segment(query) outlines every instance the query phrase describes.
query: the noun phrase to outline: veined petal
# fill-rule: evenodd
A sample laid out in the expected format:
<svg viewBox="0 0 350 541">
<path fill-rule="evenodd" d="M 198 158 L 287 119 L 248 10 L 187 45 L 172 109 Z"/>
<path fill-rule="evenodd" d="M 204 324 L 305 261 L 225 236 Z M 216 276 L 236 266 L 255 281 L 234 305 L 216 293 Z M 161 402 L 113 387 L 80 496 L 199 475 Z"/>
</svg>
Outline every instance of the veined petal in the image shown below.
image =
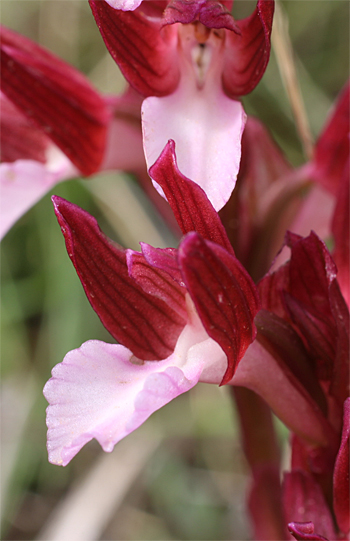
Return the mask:
<svg viewBox="0 0 350 541">
<path fill-rule="evenodd" d="M 182 174 L 196 182 L 205 191 L 215 210 L 221 209 L 229 198 L 234 188 L 240 163 L 241 149 L 241 139 L 244 128 L 246 117 L 241 103 L 230 99 L 223 92 L 219 75 L 212 78 L 207 77 L 204 87 L 198 88 L 191 67 L 182 76 L 179 86 L 173 94 L 163 97 L 150 97 L 145 100 L 142 107 L 142 120 L 145 155 L 148 167 L 155 163 L 169 140 L 175 140 L 178 166 Z M 155 185 L 161 195 L 162 191 Z"/>
<path fill-rule="evenodd" d="M 80 171 L 87 176 L 99 168 L 104 155 L 109 114 L 103 99 L 82 74 L 29 39 L 1 26 L 1 89 L 16 106 L 61 149 Z"/>
<path fill-rule="evenodd" d="M 124 76 L 133 87 L 144 96 L 154 95 L 159 96 L 165 95 L 173 91 L 177 86 L 180 76 L 176 44 L 177 40 L 177 33 L 174 27 L 161 30 L 161 17 L 148 17 L 142 4 L 136 11 L 124 11 L 111 7 L 114 3 L 103 0 L 89 0 L 90 6 L 103 39 L 112 57 L 120 68 Z M 136 2 L 131 0 L 129 9 L 134 9 Z M 147 0 L 144 4 L 154 4 Z M 122 2 L 125 10 L 126 3 Z"/>
<path fill-rule="evenodd" d="M 66 156 L 57 149 L 52 147 L 49 151 L 52 157 L 47 163 L 42 163 L 32 160 L 17 160 L 12 163 L 4 163 L 0 164 L 0 239 L 4 236 L 17 220 L 26 212 L 50 190 L 54 186 L 59 182 L 78 175 L 79 173 Z"/>
<path fill-rule="evenodd" d="M 169 273 L 161 269 L 156 268 L 149 264 L 143 254 L 131 250 L 127 250 L 126 255 L 129 275 L 148 293 L 163 300 L 169 306 L 183 317 L 186 322 L 187 314 L 185 298 L 186 293 L 186 289 L 180 286 L 177 281 L 172 278 Z"/>
<path fill-rule="evenodd" d="M 34 160 L 43 163 L 46 161 L 46 150 L 50 143 L 48 137 L 40 130 L 35 127 L 6 97 L 1 91 L 0 93 L 0 107 L 1 113 L 0 136 L 0 158 L 1 162 L 13 162 L 19 159 Z"/>
<path fill-rule="evenodd" d="M 251 16 L 237 22 L 241 35 L 238 35 L 232 32 L 227 32 L 226 36 L 227 40 L 225 48 L 225 53 L 223 79 L 223 85 L 226 93 L 231 96 L 239 96 L 244 95 L 252 91 L 258 83 L 265 71 L 269 58 L 271 45 L 270 40 L 274 8 L 274 0 L 258 0 L 256 9 Z"/>
<path fill-rule="evenodd" d="M 103 324 L 116 340 L 131 349 L 136 356 L 144 360 L 159 360 L 168 357 L 173 350 L 186 321 L 161 299 L 145 292 L 128 273 L 125 251 L 106 237 L 99 228 L 95 219 L 84 210 L 54 195 L 53 200 L 56 214 L 65 238 L 68 253 L 74 265 L 91 305 L 100 318 Z"/>
<path fill-rule="evenodd" d="M 97 439 L 105 451 L 111 452 L 115 444 L 142 424 L 152 413 L 191 388 L 198 382 L 204 367 L 213 360 L 207 361 L 203 348 L 197 349 L 202 343 L 211 342 L 198 319 L 186 326 L 180 336 L 174 352 L 170 357 L 162 361 L 139 364 L 132 364 L 132 352 L 120 345 L 114 345 L 96 341 L 90 341 L 83 344 L 81 348 L 74 350 L 67 354 L 64 360 L 53 369 L 51 378 L 44 387 L 44 394 L 50 405 L 47 410 L 48 442 L 49 462 L 60 465 L 66 465 L 85 444 L 93 438 Z M 220 347 L 218 353 L 222 355 Z"/>
<path fill-rule="evenodd" d="M 221 245 L 233 254 L 233 251 L 225 230 L 218 215 L 203 189 L 194 182 L 183 175 L 179 170 L 177 163 L 175 152 L 175 141 L 169 140 L 157 161 L 150 169 L 150 174 L 169 203 L 183 234 L 194 231 L 200 234 L 204 238 Z"/>
<path fill-rule="evenodd" d="M 186 286 L 204 326 L 209 336 L 218 343 L 227 356 L 228 366 L 221 384 L 228 383 L 232 378 L 239 362 L 250 344 L 255 339 L 256 330 L 253 320 L 259 308 L 259 300 L 255 286 L 248 274 L 236 258 L 219 246 L 201 238 L 196 232 L 188 234 L 181 243 L 178 254 L 179 264 Z"/>
</svg>

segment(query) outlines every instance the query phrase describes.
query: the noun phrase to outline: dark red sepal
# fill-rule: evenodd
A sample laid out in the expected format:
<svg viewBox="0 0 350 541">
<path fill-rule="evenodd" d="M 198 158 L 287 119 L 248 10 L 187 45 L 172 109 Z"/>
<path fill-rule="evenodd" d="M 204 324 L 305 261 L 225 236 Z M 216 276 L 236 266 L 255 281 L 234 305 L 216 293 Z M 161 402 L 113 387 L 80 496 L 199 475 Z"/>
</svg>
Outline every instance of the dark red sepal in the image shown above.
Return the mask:
<svg viewBox="0 0 350 541">
<path fill-rule="evenodd" d="M 237 259 L 220 246 L 205 240 L 196 232 L 187 234 L 180 245 L 178 255 L 179 264 L 186 286 L 208 335 L 218 343 L 226 354 L 228 361 L 228 367 L 222 380 L 221 385 L 228 383 L 232 378 L 239 362 L 256 335 L 256 329 L 254 323 L 254 318 L 259 308 L 259 300 L 255 285 L 246 271 Z"/>
<path fill-rule="evenodd" d="M 65 238 L 68 254 L 75 267 L 89 301 L 104 325 L 114 338 L 127 347 L 138 357 L 144 360 L 159 360 L 168 357 L 173 351 L 178 337 L 185 323 L 183 318 L 160 299 L 145 292 L 128 273 L 125 251 L 108 239 L 101 231 L 95 219 L 85 211 L 57 196 L 52 196 L 55 212 Z"/>
<path fill-rule="evenodd" d="M 50 140 L 26 118 L 6 97 L 3 93 L 0 93 L 0 108 L 1 112 L 0 135 L 0 161 L 5 162 L 13 162 L 19 159 L 35 160 L 44 164 L 46 160 L 46 150 Z"/>
<path fill-rule="evenodd" d="M 277 315 L 262 309 L 256 316 L 254 321 L 258 331 L 258 339 L 263 345 L 266 350 L 270 352 L 295 386 L 303 388 L 301 392 L 305 395 L 305 390 L 308 396 L 307 399 L 311 398 L 326 418 L 327 414 L 327 402 L 323 391 L 315 375 L 313 366 L 308 356 L 308 353 L 301 339 L 292 327 L 285 321 Z"/>
<path fill-rule="evenodd" d="M 84 76 L 66 63 L 26 38 L 17 34 L 11 30 L 1 27 L 1 90 L 20 110 L 58 146 L 84 175 L 89 175 L 98 170 L 104 156 L 109 115 L 105 102 Z"/>
<path fill-rule="evenodd" d="M 315 151 L 313 176 L 321 185 L 335 195 L 337 194 L 339 183 L 349 159 L 349 147 L 350 113 L 349 109 L 350 97 L 350 83 L 347 83 L 345 87 L 342 91 L 337 101 L 330 117 L 325 127 L 316 144 Z"/>
<path fill-rule="evenodd" d="M 234 97 L 244 95 L 252 91 L 258 83 L 263 75 L 267 66 L 269 58 L 271 45 L 270 40 L 274 8 L 274 0 L 258 0 L 256 8 L 252 15 L 244 19 L 237 22 L 241 35 L 237 35 L 232 32 L 227 33 L 226 37 L 223 79 L 224 90 L 229 96 Z"/>
<path fill-rule="evenodd" d="M 184 176 L 178 169 L 175 152 L 175 141 L 169 140 L 157 161 L 149 170 L 150 175 L 162 188 L 175 216 L 181 230 L 185 234 L 191 231 L 197 231 L 202 237 L 222 246 L 232 254 L 233 250 L 224 228 L 218 214 L 212 205 L 203 189 L 194 182 Z"/>
<path fill-rule="evenodd" d="M 239 34 L 240 30 L 238 26 L 235 22 L 231 14 L 222 3 L 217 0 L 171 0 L 168 5 L 164 13 L 163 20 L 163 24 L 172 24 L 176 23 L 189 24 L 198 21 L 208 28 L 214 28 L 216 29 L 225 28 Z"/>
<path fill-rule="evenodd" d="M 172 28 L 161 29 L 161 17 L 149 17 L 143 5 L 134 11 L 125 11 L 113 9 L 105 0 L 89 0 L 90 6 L 100 32 L 108 50 L 130 84 L 140 93 L 145 96 L 164 96 L 174 91 L 180 79 L 180 72 L 178 62 L 178 54 L 175 41 L 177 37 Z M 148 1 L 144 4 L 154 4 Z"/>
</svg>

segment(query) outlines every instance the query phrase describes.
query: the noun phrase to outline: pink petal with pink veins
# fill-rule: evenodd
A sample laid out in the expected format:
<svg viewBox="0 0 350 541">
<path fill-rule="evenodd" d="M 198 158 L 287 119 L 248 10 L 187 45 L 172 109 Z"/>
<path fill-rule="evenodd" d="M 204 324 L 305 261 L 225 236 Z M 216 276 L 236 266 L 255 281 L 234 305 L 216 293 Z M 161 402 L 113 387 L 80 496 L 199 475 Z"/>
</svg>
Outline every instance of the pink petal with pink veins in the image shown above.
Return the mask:
<svg viewBox="0 0 350 541">
<path fill-rule="evenodd" d="M 57 149 L 50 149 L 57 155 L 50 165 L 49 162 L 45 164 L 32 160 L 17 160 L 12 163 L 2 163 L 0 166 L 0 240 L 4 236 L 17 220 L 37 202 L 54 186 L 59 182 L 78 175 L 77 171 L 69 160 Z"/>
<path fill-rule="evenodd" d="M 143 103 L 142 112 L 144 147 L 148 167 L 153 165 L 170 139 L 175 141 L 178 166 L 181 173 L 202 187 L 216 210 L 221 209 L 229 198 L 235 185 L 241 157 L 241 139 L 244 128 L 246 117 L 241 103 L 230 99 L 223 92 L 220 80 L 212 82 L 208 79 L 203 88 L 198 88 L 192 73 L 184 73 L 179 86 L 175 92 L 165 97 L 149 97 Z M 160 187 L 154 183 L 160 194 L 164 195 Z"/>
<path fill-rule="evenodd" d="M 47 410 L 48 440 L 49 461 L 58 465 L 66 465 L 89 440 L 96 438 L 106 452 L 111 452 L 115 444 L 142 424 L 152 413 L 191 388 L 198 382 L 204 368 L 208 368 L 210 374 L 218 381 L 223 376 L 214 373 L 211 366 L 215 359 L 211 353 L 208 361 L 208 347 L 200 347 L 209 343 L 209 351 L 213 350 L 219 358 L 223 357 L 222 350 L 208 337 L 195 314 L 193 312 L 192 323 L 186 326 L 180 336 L 173 354 L 163 361 L 135 364 L 131 362 L 132 353 L 123 346 L 94 341 L 85 342 L 80 348 L 68 353 L 63 362 L 54 367 L 51 378 L 44 387 L 44 394 L 49 403 Z"/>
</svg>

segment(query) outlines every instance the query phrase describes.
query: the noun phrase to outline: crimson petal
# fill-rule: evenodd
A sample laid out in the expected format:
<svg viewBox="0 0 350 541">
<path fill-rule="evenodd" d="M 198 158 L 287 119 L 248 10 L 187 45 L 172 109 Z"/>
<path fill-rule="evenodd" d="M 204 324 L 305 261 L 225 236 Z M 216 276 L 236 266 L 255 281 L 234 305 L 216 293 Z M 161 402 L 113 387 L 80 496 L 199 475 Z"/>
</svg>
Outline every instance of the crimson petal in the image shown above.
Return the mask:
<svg viewBox="0 0 350 541">
<path fill-rule="evenodd" d="M 232 378 L 239 362 L 248 347 L 255 338 L 256 330 L 253 320 L 259 308 L 259 301 L 255 285 L 246 271 L 237 259 L 221 247 L 203 239 L 198 233 L 192 232 L 187 235 L 180 244 L 178 255 L 180 268 L 187 288 L 208 335 L 218 343 L 226 354 L 228 361 L 228 367 L 221 383 L 222 385 L 228 383 Z"/>
<path fill-rule="evenodd" d="M 183 317 L 185 325 L 187 318 L 187 314 L 185 298 L 186 288 L 182 287 L 170 276 L 168 272 L 158 268 L 158 269 L 149 264 L 143 254 L 131 250 L 127 250 L 127 262 L 129 275 L 148 293 L 163 300 L 169 306 Z"/>
<path fill-rule="evenodd" d="M 180 77 L 175 39 L 177 39 L 172 28 L 161 29 L 161 17 L 149 17 L 142 5 L 134 11 L 127 11 L 115 10 L 103 0 L 88 0 L 98 27 L 108 50 L 130 84 L 144 96 L 161 96 L 166 95 L 174 91 L 179 81 Z M 146 1 L 146 5 L 154 3 Z"/>
<path fill-rule="evenodd" d="M 39 130 L 32 125 L 27 119 L 6 97 L 3 93 L 0 93 L 1 118 L 0 131 L 0 150 L 1 156 L 0 160 L 3 162 L 13 162 L 19 159 L 34 160 L 44 164 L 46 160 L 46 149 L 49 143 L 48 138 Z"/>
<path fill-rule="evenodd" d="M 16 106 L 59 147 L 83 174 L 89 175 L 98 170 L 104 155 L 109 115 L 104 100 L 93 88 L 86 78 L 69 65 L 23 36 L 17 34 L 11 30 L 1 27 L 1 89 Z"/>
<path fill-rule="evenodd" d="M 95 219 L 85 211 L 57 196 L 52 196 L 56 214 L 65 238 L 68 253 L 76 269 L 90 303 L 106 328 L 114 338 L 127 347 L 138 357 L 144 360 L 159 360 L 168 357 L 172 352 L 185 323 L 183 318 L 176 313 L 162 300 L 148 294 L 128 275 L 125 251 L 114 244 L 101 232 Z"/>
<path fill-rule="evenodd" d="M 350 98 L 350 83 L 347 84 L 340 95 L 334 109 L 326 126 L 318 140 L 316 145 L 314 159 L 314 178 L 324 187 L 336 196 L 339 183 L 349 159 L 349 142 L 350 120 L 349 102 Z"/>
<path fill-rule="evenodd" d="M 258 0 L 256 9 L 251 16 L 237 22 L 241 35 L 237 35 L 231 32 L 226 35 L 227 40 L 225 50 L 225 60 L 223 76 L 223 84 L 225 92 L 230 96 L 235 97 L 247 94 L 253 90 L 260 80 L 264 73 L 269 59 L 271 45 L 270 44 L 270 39 L 274 9 L 274 0 Z"/>
<path fill-rule="evenodd" d="M 179 171 L 176 160 L 174 141 L 169 140 L 157 161 L 149 170 L 150 175 L 161 187 L 172 209 L 181 230 L 185 234 L 191 231 L 197 231 L 203 237 L 216 243 L 222 246 L 231 253 L 233 253 L 232 247 L 219 217 L 203 189 L 198 185 L 186 177 Z"/>
</svg>

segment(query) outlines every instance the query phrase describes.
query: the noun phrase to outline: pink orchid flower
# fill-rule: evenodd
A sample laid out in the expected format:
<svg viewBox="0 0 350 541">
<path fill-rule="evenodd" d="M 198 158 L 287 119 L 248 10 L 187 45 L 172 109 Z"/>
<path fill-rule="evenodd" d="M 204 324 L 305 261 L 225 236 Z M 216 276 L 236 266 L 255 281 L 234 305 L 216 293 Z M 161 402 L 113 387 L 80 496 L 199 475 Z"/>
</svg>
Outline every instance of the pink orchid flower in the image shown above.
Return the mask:
<svg viewBox="0 0 350 541">
<path fill-rule="evenodd" d="M 235 256 L 219 217 L 202 189 L 179 172 L 176 162 L 173 143 L 169 142 L 150 172 L 161 186 L 185 236 L 178 249 L 159 250 L 142 243 L 142 253 L 124 250 L 113 244 L 102 234 L 93 218 L 78 207 L 58 198 L 54 198 L 56 213 L 64 235 L 68 252 L 80 278 L 88 298 L 106 328 L 123 346 L 91 341 L 66 356 L 63 362 L 53 369 L 53 376 L 45 386 L 44 392 L 49 404 L 47 414 L 49 460 L 56 464 L 67 464 L 87 441 L 95 437 L 106 451 L 111 451 L 118 441 L 139 426 L 156 410 L 200 381 L 211 383 L 244 386 L 259 393 L 288 426 L 311 445 L 326 445 L 334 436 L 334 431 L 323 413 L 324 404 L 321 390 L 307 366 L 302 369 L 303 381 L 299 382 L 299 366 L 294 370 L 289 365 L 294 357 L 302 358 L 306 355 L 300 340 L 296 342 L 295 332 L 264 312 L 258 312 L 260 304 L 255 285 Z M 271 335 L 283 336 L 287 348 L 283 351 L 274 345 Z"/>
<path fill-rule="evenodd" d="M 218 243 L 205 240 L 200 233 L 192 232 L 185 236 L 178 250 L 169 249 L 161 250 L 142 244 L 142 253 L 123 250 L 105 238 L 94 219 L 83 210 L 57 197 L 53 198 L 57 216 L 66 240 L 67 249 L 81 280 L 88 298 L 106 328 L 122 345 L 115 345 L 92 341 L 69 353 L 61 364 L 53 368 L 53 376 L 45 386 L 44 393 L 50 404 L 47 411 L 49 461 L 57 464 L 66 465 L 86 442 L 95 437 L 106 451 L 111 451 L 117 442 L 139 426 L 155 411 L 180 394 L 187 391 L 200 381 L 221 384 L 230 380 L 240 360 L 255 336 L 254 317 L 260 305 L 254 283 L 234 255 L 220 221 L 204 192 L 194 183 L 183 178 L 189 197 L 181 213 L 183 223 L 203 231 Z M 200 193 L 201 213 L 192 213 L 199 202 L 193 198 L 195 193 Z M 162 158 L 169 168 L 169 147 Z M 208 212 L 215 218 L 207 223 L 203 217 Z M 176 181 L 181 181 L 182 177 L 176 168 Z M 154 172 L 159 181 L 163 173 Z M 198 282 L 198 272 L 203 278 Z"/>
<path fill-rule="evenodd" d="M 2 114 L 1 122 L 0 209 L 0 239 L 22 215 L 58 182 L 81 175 L 88 176 L 98 171 L 108 169 L 122 169 L 135 172 L 145 169 L 140 128 L 138 127 L 140 99 L 136 92 L 130 91 L 120 98 L 101 96 L 81 73 L 28 39 L 1 26 L 1 88 L 0 99 Z M 129 122 L 125 120 L 126 114 L 137 121 Z M 119 114 L 124 111 L 124 118 Z"/>
<path fill-rule="evenodd" d="M 232 8 L 232 2 L 173 0 L 168 2 L 111 0 L 111 1 L 90 0 L 90 5 L 100 31 L 107 47 L 128 81 L 145 98 L 142 109 L 143 141 L 147 164 L 151 166 L 156 161 L 168 140 L 175 140 L 177 147 L 177 157 L 180 170 L 204 189 L 216 210 L 222 208 L 229 198 L 234 187 L 239 167 L 241 139 L 245 122 L 245 115 L 241 104 L 234 99 L 251 91 L 257 84 L 265 71 L 270 51 L 270 37 L 274 6 L 274 2 L 270 0 L 258 0 L 256 9 L 250 17 L 236 22 L 227 8 Z M 163 195 L 161 188 L 154 182 L 156 188 Z"/>
</svg>

